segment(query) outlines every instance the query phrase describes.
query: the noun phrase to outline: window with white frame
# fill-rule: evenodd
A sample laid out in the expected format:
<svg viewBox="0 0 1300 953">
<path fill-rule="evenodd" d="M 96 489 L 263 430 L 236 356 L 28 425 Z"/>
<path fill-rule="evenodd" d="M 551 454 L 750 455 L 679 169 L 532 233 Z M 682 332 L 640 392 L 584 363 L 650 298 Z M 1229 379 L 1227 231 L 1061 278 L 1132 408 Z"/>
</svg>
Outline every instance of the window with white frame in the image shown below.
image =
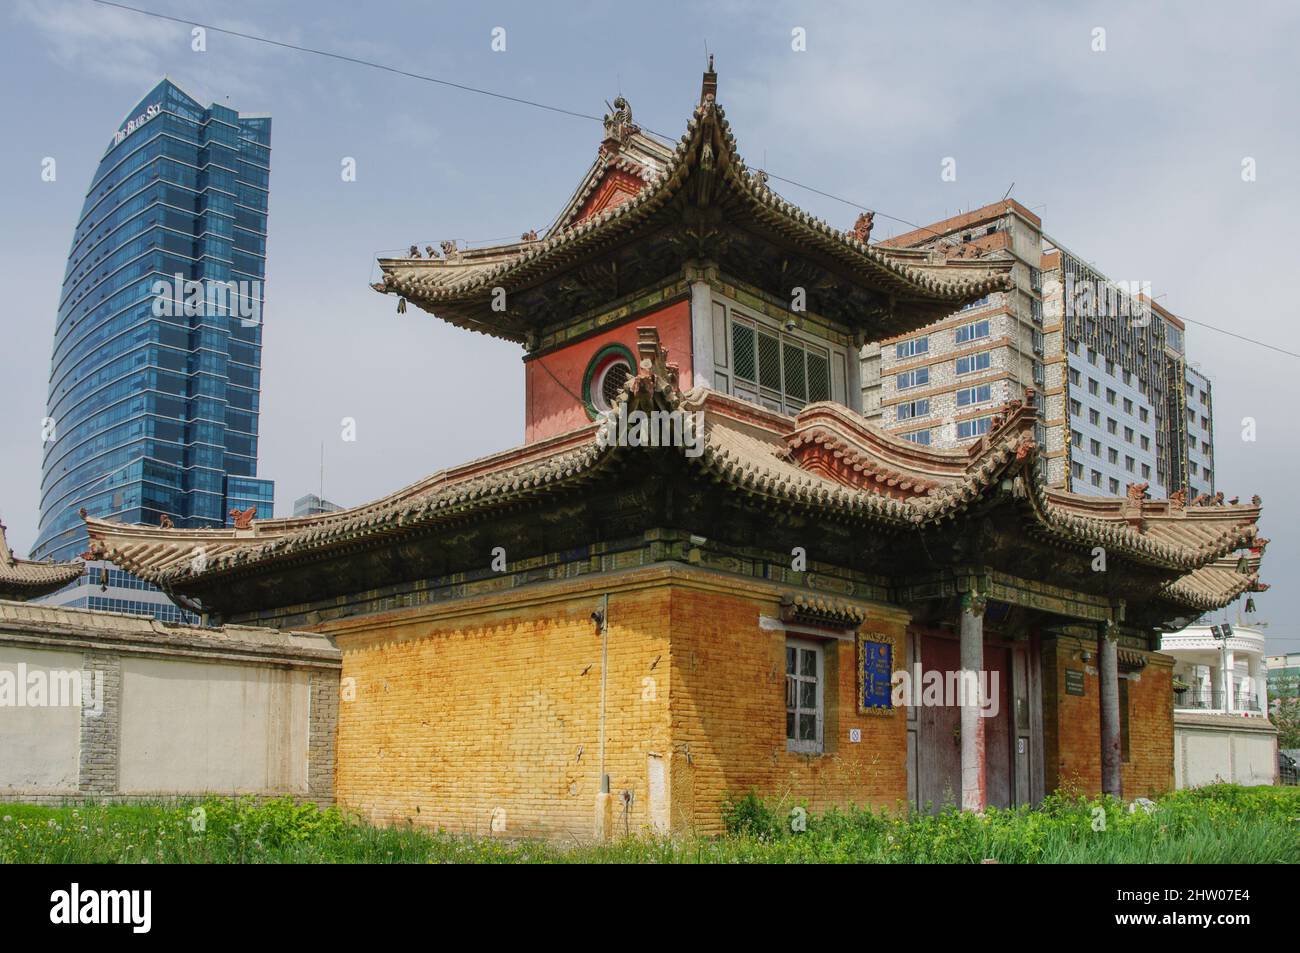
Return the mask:
<svg viewBox="0 0 1300 953">
<path fill-rule="evenodd" d="M 930 446 L 932 437 L 931 430 L 926 429 L 908 433 L 901 435 L 904 439 L 919 445 Z"/>
<path fill-rule="evenodd" d="M 991 352 L 987 351 L 956 359 L 956 375 L 963 375 L 989 369 L 991 365 Z"/>
<path fill-rule="evenodd" d="M 956 406 L 965 406 L 991 401 L 991 384 L 985 384 L 961 389 L 956 392 Z"/>
<path fill-rule="evenodd" d="M 989 337 L 990 333 L 990 323 L 988 319 L 983 319 L 960 326 L 956 329 L 955 341 L 958 344 Z"/>
<path fill-rule="evenodd" d="M 896 378 L 896 386 L 898 390 L 902 390 L 923 385 L 928 384 L 930 379 L 929 367 L 924 367 L 911 370 L 897 375 Z"/>
<path fill-rule="evenodd" d="M 929 398 L 921 399 L 900 403 L 896 408 L 896 420 L 901 421 L 927 415 L 929 412 Z"/>
<path fill-rule="evenodd" d="M 991 415 L 970 420 L 962 421 L 957 424 L 957 439 L 966 439 L 989 433 L 991 423 Z"/>
<path fill-rule="evenodd" d="M 748 313 L 728 300 L 714 300 L 713 307 L 714 386 L 719 390 L 783 413 L 794 414 L 815 401 L 831 400 L 847 404 L 848 352 L 844 347 L 816 336 L 801 328 L 784 327 L 775 320 Z"/>
<path fill-rule="evenodd" d="M 823 648 L 819 643 L 804 639 L 786 638 L 786 718 L 787 750 L 799 752 L 820 753 L 823 749 L 824 691 L 824 665 Z"/>
<path fill-rule="evenodd" d="M 788 335 L 733 316 L 731 324 L 731 340 L 734 382 L 733 393 L 773 409 L 791 413 L 797 412 L 809 402 L 831 400 L 831 365 L 828 351 Z"/>
<path fill-rule="evenodd" d="M 896 344 L 895 351 L 897 359 L 904 359 L 927 353 L 928 353 L 928 336 L 921 336 Z"/>
</svg>

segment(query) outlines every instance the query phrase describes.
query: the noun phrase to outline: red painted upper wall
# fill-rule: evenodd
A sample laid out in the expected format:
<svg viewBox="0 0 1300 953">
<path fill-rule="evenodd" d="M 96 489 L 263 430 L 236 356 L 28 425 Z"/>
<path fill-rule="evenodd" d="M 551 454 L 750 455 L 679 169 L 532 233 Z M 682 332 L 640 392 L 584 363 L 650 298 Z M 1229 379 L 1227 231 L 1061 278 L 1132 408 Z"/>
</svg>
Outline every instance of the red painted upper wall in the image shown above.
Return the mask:
<svg viewBox="0 0 1300 953">
<path fill-rule="evenodd" d="M 623 345 L 636 355 L 638 327 L 654 326 L 658 328 L 661 344 L 667 351 L 667 361 L 679 367 L 679 387 L 684 390 L 692 386 L 691 322 L 689 301 L 680 301 L 655 312 L 642 315 L 602 332 L 541 356 L 525 358 L 526 410 L 525 444 L 584 426 L 592 420 L 582 400 L 584 375 L 591 360 L 606 344 L 617 343 Z"/>
<path fill-rule="evenodd" d="M 609 208 L 617 207 L 637 195 L 646 183 L 640 178 L 622 169 L 610 169 L 603 178 L 600 185 L 584 204 L 575 220 L 580 222 Z"/>
</svg>

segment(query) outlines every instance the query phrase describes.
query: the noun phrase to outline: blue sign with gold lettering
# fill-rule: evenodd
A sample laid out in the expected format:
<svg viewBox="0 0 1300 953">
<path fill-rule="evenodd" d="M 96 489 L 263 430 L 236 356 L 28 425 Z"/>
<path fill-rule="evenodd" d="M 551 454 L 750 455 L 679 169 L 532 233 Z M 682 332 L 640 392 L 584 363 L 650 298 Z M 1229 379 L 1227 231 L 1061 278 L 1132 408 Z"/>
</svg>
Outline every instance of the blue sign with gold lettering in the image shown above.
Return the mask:
<svg viewBox="0 0 1300 953">
<path fill-rule="evenodd" d="M 859 634 L 858 643 L 859 665 L 859 711 L 887 711 L 892 709 L 892 680 L 893 668 L 892 661 L 893 641 L 886 636 Z"/>
</svg>

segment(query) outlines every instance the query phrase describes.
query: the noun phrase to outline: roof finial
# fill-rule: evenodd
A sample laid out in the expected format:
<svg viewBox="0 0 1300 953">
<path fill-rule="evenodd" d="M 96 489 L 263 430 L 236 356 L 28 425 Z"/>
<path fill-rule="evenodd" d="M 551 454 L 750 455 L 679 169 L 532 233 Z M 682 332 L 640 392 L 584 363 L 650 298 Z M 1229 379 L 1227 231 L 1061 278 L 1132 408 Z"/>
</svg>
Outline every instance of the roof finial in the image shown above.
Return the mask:
<svg viewBox="0 0 1300 953">
<path fill-rule="evenodd" d="M 714 55 L 709 53 L 707 70 L 703 73 L 702 89 L 700 103 L 703 104 L 707 101 L 716 99 L 717 87 L 717 75 L 714 69 Z"/>
<path fill-rule="evenodd" d="M 630 105 L 626 99 L 620 95 L 614 101 L 610 108 L 612 112 L 604 117 L 605 137 L 604 142 L 616 148 L 626 146 L 634 134 L 639 133 L 640 128 L 632 122 L 632 111 Z"/>
</svg>

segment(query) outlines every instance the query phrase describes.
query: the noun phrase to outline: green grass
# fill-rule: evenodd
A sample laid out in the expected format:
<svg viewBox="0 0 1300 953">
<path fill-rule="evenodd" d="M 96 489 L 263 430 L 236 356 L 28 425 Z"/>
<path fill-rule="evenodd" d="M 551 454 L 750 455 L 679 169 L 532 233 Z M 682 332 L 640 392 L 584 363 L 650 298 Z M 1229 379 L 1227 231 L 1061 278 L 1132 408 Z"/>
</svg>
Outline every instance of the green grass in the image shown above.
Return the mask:
<svg viewBox="0 0 1300 953">
<path fill-rule="evenodd" d="M 454 835 L 420 828 L 377 828 L 359 823 L 335 809 L 322 810 L 286 799 L 263 802 L 211 798 L 203 801 L 45 806 L 0 803 L 0 863 L 744 863 L 757 862 L 976 863 L 986 860 L 1014 863 L 1300 863 L 1300 789 L 1221 785 L 1167 795 L 1152 812 L 1130 812 L 1120 801 L 1053 796 L 1036 809 L 990 810 L 984 817 L 952 811 L 933 816 L 852 809 L 807 816 L 805 831 L 791 830 L 795 807 L 762 802 L 750 794 L 730 801 L 723 816 L 730 833 L 720 838 L 629 837 L 598 846 Z"/>
</svg>

